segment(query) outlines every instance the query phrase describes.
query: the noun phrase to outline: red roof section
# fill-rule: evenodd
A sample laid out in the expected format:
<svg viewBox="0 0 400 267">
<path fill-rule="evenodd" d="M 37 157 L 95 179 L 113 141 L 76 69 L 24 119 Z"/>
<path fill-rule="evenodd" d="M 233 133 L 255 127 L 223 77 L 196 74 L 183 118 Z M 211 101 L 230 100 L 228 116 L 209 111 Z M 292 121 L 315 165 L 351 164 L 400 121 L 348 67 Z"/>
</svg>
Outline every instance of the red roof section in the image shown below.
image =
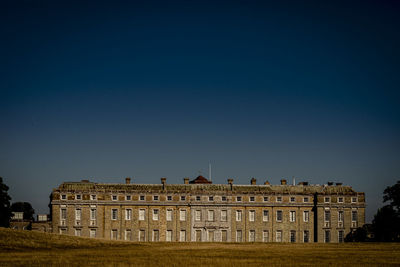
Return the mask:
<svg viewBox="0 0 400 267">
<path fill-rule="evenodd" d="M 191 184 L 211 184 L 213 183 L 204 177 L 200 175 L 201 176 L 199 176 L 195 179 L 189 182 Z"/>
</svg>

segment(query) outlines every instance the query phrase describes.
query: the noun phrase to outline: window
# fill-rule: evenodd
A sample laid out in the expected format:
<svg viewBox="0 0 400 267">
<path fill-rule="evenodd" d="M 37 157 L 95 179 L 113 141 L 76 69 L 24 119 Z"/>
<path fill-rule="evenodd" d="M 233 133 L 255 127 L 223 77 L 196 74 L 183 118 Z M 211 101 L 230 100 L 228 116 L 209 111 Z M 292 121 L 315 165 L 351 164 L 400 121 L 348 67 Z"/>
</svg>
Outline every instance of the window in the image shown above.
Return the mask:
<svg viewBox="0 0 400 267">
<path fill-rule="evenodd" d="M 276 197 L 276 202 L 282 202 L 282 198 L 283 197 L 280 196 Z"/>
<path fill-rule="evenodd" d="M 283 213 L 282 210 L 277 210 L 276 213 L 276 221 L 278 222 L 282 222 Z"/>
<path fill-rule="evenodd" d="M 167 242 L 171 242 L 172 240 L 172 230 L 167 230 L 166 233 L 166 240 Z"/>
<path fill-rule="evenodd" d="M 127 195 L 126 197 L 126 201 L 130 201 L 131 199 L 131 195 Z"/>
<path fill-rule="evenodd" d="M 266 221 L 264 222 L 269 221 L 269 211 L 267 210 L 263 210 L 263 221 Z"/>
<path fill-rule="evenodd" d="M 132 218 L 132 209 L 126 209 L 125 212 L 125 220 L 131 220 Z"/>
<path fill-rule="evenodd" d="M 241 210 L 237 210 L 236 213 L 236 221 L 242 221 L 242 211 Z"/>
<path fill-rule="evenodd" d="M 81 219 L 81 213 L 82 215 L 81 209 L 76 209 L 75 212 L 75 219 L 78 221 L 82 220 Z"/>
<path fill-rule="evenodd" d="M 90 220 L 96 220 L 97 218 L 97 210 L 93 208 L 90 210 Z"/>
<path fill-rule="evenodd" d="M 153 209 L 153 219 L 154 221 L 158 221 L 159 219 L 159 210 L 157 209 Z"/>
<path fill-rule="evenodd" d="M 221 241 L 223 242 L 227 242 L 227 230 L 221 230 Z"/>
<path fill-rule="evenodd" d="M 172 201 L 172 196 L 168 195 L 170 196 L 167 196 L 167 201 Z"/>
<path fill-rule="evenodd" d="M 305 222 L 309 222 L 309 211 L 303 211 L 303 221 Z"/>
<path fill-rule="evenodd" d="M 159 230 L 153 230 L 153 232 L 152 241 L 157 242 L 159 241 Z"/>
<path fill-rule="evenodd" d="M 139 209 L 139 221 L 144 221 L 145 219 L 145 209 Z"/>
<path fill-rule="evenodd" d="M 209 201 L 214 201 L 214 197 L 213 196 L 209 196 Z"/>
<path fill-rule="evenodd" d="M 227 210 L 221 210 L 221 221 L 226 222 L 227 220 Z"/>
<path fill-rule="evenodd" d="M 201 197 L 200 196 L 196 196 L 196 201 L 200 201 L 201 199 Z"/>
<path fill-rule="evenodd" d="M 308 201 L 309 203 L 309 197 L 304 197 L 303 200 L 303 202 L 307 203 Z"/>
<path fill-rule="evenodd" d="M 202 231 L 200 230 L 195 230 L 195 241 L 197 242 L 201 242 L 202 240 Z"/>
<path fill-rule="evenodd" d="M 290 197 L 290 202 L 295 202 L 295 197 Z"/>
<path fill-rule="evenodd" d="M 76 196 L 76 200 L 81 200 L 82 199 L 82 195 L 78 194 Z"/>
<path fill-rule="evenodd" d="M 263 199 L 264 202 L 268 202 L 269 200 L 270 199 L 266 196 L 264 196 Z"/>
<path fill-rule="evenodd" d="M 185 201 L 186 200 L 186 196 L 181 196 L 180 199 L 181 201 Z"/>
<path fill-rule="evenodd" d="M 324 200 L 325 203 L 330 203 L 330 197 L 325 197 Z"/>
<path fill-rule="evenodd" d="M 128 230 L 125 230 L 125 240 L 129 241 L 132 240 L 132 233 L 130 229 L 126 229 Z"/>
<path fill-rule="evenodd" d="M 75 236 L 81 236 L 81 229 L 75 229 Z"/>
<path fill-rule="evenodd" d="M 170 209 L 169 208 L 166 212 L 166 220 L 168 221 L 172 221 L 172 210 Z"/>
<path fill-rule="evenodd" d="M 145 230 L 139 230 L 139 241 L 141 242 L 145 242 L 146 240 Z"/>
<path fill-rule="evenodd" d="M 255 219 L 255 211 L 254 210 L 250 210 L 249 213 L 249 221 L 254 221 Z"/>
<path fill-rule="evenodd" d="M 113 220 L 117 220 L 118 212 L 118 210 L 116 209 L 112 209 L 111 219 Z"/>
<path fill-rule="evenodd" d="M 201 210 L 196 210 L 195 213 L 195 221 L 201 221 Z"/>
<path fill-rule="evenodd" d="M 241 196 L 237 196 L 236 199 L 237 202 L 241 202 L 242 201 L 242 197 Z"/>
<path fill-rule="evenodd" d="M 307 230 L 306 229 L 303 233 L 303 241 L 304 243 L 308 243 L 309 241 L 309 231 Z"/>
<path fill-rule="evenodd" d="M 255 236 L 255 230 L 250 230 L 249 233 L 249 242 L 255 242 L 255 238 L 256 234 Z"/>
<path fill-rule="evenodd" d="M 213 242 L 216 241 L 215 238 L 215 231 L 213 230 L 208 230 L 208 240 L 209 242 Z"/>
<path fill-rule="evenodd" d="M 112 229 L 114 230 L 111 230 L 111 239 L 113 240 L 117 240 L 118 231 L 116 229 Z"/>
<path fill-rule="evenodd" d="M 264 230 L 263 233 L 263 242 L 269 242 L 269 234 L 268 230 Z"/>
<path fill-rule="evenodd" d="M 289 214 L 289 218 L 290 222 L 295 222 L 296 220 L 296 212 L 294 211 L 290 211 Z"/>
<path fill-rule="evenodd" d="M 282 242 L 282 230 L 277 230 L 276 233 L 276 242 Z"/>
<path fill-rule="evenodd" d="M 179 238 L 180 242 L 185 242 L 186 240 L 186 231 L 185 230 L 181 230 L 180 233 L 180 240 Z"/>
<path fill-rule="evenodd" d="M 67 229 L 65 228 L 61 228 L 60 230 L 60 234 L 65 234 L 63 235 L 67 234 Z"/>
<path fill-rule="evenodd" d="M 342 211 L 338 211 L 338 222 L 343 222 L 344 214 L 344 212 Z"/>
<path fill-rule="evenodd" d="M 325 243 L 330 243 L 330 230 L 325 230 Z"/>
<path fill-rule="evenodd" d="M 223 201 L 227 201 L 227 197 L 226 196 L 222 196 L 221 199 Z"/>
<path fill-rule="evenodd" d="M 186 221 L 186 210 L 180 210 L 180 221 Z"/>
<path fill-rule="evenodd" d="M 338 203 L 343 203 L 343 197 L 338 197 Z"/>
<path fill-rule="evenodd" d="M 214 221 L 214 210 L 208 210 L 208 221 Z"/>
<path fill-rule="evenodd" d="M 144 195 L 140 195 L 139 198 L 140 201 L 144 201 L 145 200 L 145 196 Z"/>
<path fill-rule="evenodd" d="M 296 231 L 292 231 L 294 230 L 290 231 L 290 242 L 292 243 L 296 242 Z"/>
<path fill-rule="evenodd" d="M 357 211 L 354 211 L 353 209 L 352 213 L 352 217 L 351 215 L 352 221 L 352 222 L 356 222 L 357 221 L 357 217 L 358 217 Z"/>
<path fill-rule="evenodd" d="M 331 217 L 330 210 L 325 210 L 324 216 L 325 214 L 324 218 L 325 222 L 329 222 Z"/>
<path fill-rule="evenodd" d="M 357 197 L 352 197 L 351 200 L 352 203 L 356 203 L 357 201 Z"/>
<path fill-rule="evenodd" d="M 344 232 L 341 230 L 339 230 L 338 233 L 338 241 L 339 243 L 343 243 L 344 241 Z"/>
<path fill-rule="evenodd" d="M 236 233 L 236 242 L 242 242 L 242 230 L 237 230 Z"/>
<path fill-rule="evenodd" d="M 158 195 L 154 195 L 156 196 L 153 196 L 153 201 L 158 201 L 159 200 L 159 196 Z"/>
<path fill-rule="evenodd" d="M 249 200 L 251 201 L 249 202 L 254 202 L 255 201 L 255 197 L 254 196 L 250 196 Z"/>
<path fill-rule="evenodd" d="M 61 200 L 66 200 L 67 198 L 66 194 L 62 194 L 61 196 Z"/>
<path fill-rule="evenodd" d="M 90 229 L 90 236 L 91 238 L 95 238 L 96 236 L 96 229 Z"/>
<path fill-rule="evenodd" d="M 90 195 L 91 200 L 97 200 L 97 195 L 92 194 L 91 197 Z"/>
<path fill-rule="evenodd" d="M 117 200 L 117 195 L 112 195 L 112 200 L 115 201 Z"/>
<path fill-rule="evenodd" d="M 60 214 L 61 218 L 60 216 L 61 220 L 66 220 L 67 216 L 67 210 L 64 208 L 62 208 Z"/>
</svg>

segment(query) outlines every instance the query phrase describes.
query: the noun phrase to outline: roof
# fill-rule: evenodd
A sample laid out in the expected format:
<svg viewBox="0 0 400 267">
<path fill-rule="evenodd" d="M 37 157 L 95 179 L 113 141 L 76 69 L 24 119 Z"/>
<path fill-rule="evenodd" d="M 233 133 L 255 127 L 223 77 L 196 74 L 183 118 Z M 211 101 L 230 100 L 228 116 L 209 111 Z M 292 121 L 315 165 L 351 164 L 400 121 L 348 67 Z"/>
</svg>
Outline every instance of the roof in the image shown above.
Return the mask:
<svg viewBox="0 0 400 267">
<path fill-rule="evenodd" d="M 188 183 L 192 184 L 211 184 L 213 183 L 204 177 L 200 175 L 201 176 L 199 176 L 193 180 Z"/>
</svg>

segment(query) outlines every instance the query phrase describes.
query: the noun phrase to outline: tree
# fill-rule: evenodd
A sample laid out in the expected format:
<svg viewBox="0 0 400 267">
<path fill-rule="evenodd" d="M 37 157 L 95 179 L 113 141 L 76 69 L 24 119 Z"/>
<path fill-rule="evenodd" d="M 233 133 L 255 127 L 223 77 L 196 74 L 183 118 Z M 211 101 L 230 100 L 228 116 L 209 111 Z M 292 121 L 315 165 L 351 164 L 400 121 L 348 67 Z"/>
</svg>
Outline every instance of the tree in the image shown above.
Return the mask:
<svg viewBox="0 0 400 267">
<path fill-rule="evenodd" d="M 11 210 L 14 212 L 23 212 L 23 219 L 26 220 L 33 220 L 33 215 L 35 212 L 30 203 L 26 202 L 16 202 L 11 205 Z"/>
<path fill-rule="evenodd" d="M 356 230 L 352 231 L 346 235 L 345 240 L 345 242 L 363 242 L 367 241 L 367 230 L 365 226 L 361 227 L 358 227 Z"/>
<path fill-rule="evenodd" d="M 10 202 L 11 198 L 8 194 L 7 192 L 9 188 L 8 186 L 3 183 L 3 179 L 4 178 L 0 177 L 0 226 L 3 227 L 8 227 L 11 215 Z"/>
<path fill-rule="evenodd" d="M 397 182 L 395 185 L 387 187 L 384 191 L 384 197 L 383 195 L 384 202 L 390 201 L 389 205 L 397 209 L 397 212 L 400 212 L 400 181 L 397 181 Z"/>
<path fill-rule="evenodd" d="M 391 242 L 396 241 L 400 241 L 400 218 L 399 214 L 396 210 L 395 211 L 391 205 L 387 205 L 377 210 L 379 211 L 377 213 L 374 217 L 372 224 L 372 226 L 375 238 L 376 241 Z"/>
</svg>

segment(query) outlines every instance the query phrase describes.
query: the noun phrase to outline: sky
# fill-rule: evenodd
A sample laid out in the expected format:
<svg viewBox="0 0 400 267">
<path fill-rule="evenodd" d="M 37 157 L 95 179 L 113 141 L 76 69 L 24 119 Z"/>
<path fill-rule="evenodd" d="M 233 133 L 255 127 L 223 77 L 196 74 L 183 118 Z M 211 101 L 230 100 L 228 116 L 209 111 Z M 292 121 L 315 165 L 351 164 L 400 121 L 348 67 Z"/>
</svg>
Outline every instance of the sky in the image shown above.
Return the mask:
<svg viewBox="0 0 400 267">
<path fill-rule="evenodd" d="M 118 1 L 0 1 L 0 175 L 8 186 L 12 202 L 26 201 L 32 204 L 37 213 L 48 213 L 49 196 L 52 190 L 65 181 L 124 182 L 124 177 L 133 177 L 133 183 L 160 183 L 160 177 L 167 177 L 167 183 L 182 183 L 184 177 L 208 176 L 208 166 L 211 161 L 213 183 L 225 184 L 232 177 L 235 184 L 248 184 L 253 176 L 259 185 L 267 180 L 277 185 L 281 179 L 307 181 L 312 184 L 324 184 L 329 181 L 342 182 L 365 194 L 367 203 L 366 220 L 370 222 L 382 202 L 383 190 L 400 179 L 400 15 L 400 3 L 396 1 Z"/>
</svg>

